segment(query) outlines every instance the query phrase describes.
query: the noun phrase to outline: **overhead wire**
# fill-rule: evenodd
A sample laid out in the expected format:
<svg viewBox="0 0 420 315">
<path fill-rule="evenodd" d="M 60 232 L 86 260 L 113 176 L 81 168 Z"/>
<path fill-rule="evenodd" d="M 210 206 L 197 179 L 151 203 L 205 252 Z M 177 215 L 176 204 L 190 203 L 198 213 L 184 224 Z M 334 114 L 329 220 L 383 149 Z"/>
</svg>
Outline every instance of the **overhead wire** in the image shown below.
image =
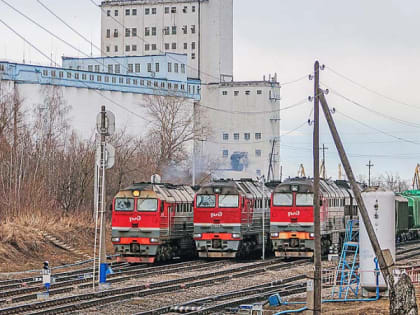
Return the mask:
<svg viewBox="0 0 420 315">
<path fill-rule="evenodd" d="M 76 80 L 79 82 L 85 85 L 86 87 L 91 89 L 96 93 L 103 97 L 103 98 L 107 100 L 118 107 L 139 118 L 145 121 L 150 123 L 151 121 L 143 117 L 135 112 L 116 102 L 102 93 L 96 89 L 92 89 L 86 82 L 80 80 Z M 4 24 L 3 25 L 29 45 L 44 57 L 57 66 L 57 63 L 51 58 L 41 50 L 14 29 L 0 18 L 0 23 Z"/>
<path fill-rule="evenodd" d="M 370 92 L 386 99 L 393 102 L 406 106 L 417 109 L 420 109 L 420 106 L 413 105 L 408 103 L 391 97 L 376 91 L 366 86 L 359 83 L 354 80 L 335 70 L 328 66 L 325 66 L 326 70 L 327 69 L 336 75 L 352 83 L 357 86 Z"/>
</svg>

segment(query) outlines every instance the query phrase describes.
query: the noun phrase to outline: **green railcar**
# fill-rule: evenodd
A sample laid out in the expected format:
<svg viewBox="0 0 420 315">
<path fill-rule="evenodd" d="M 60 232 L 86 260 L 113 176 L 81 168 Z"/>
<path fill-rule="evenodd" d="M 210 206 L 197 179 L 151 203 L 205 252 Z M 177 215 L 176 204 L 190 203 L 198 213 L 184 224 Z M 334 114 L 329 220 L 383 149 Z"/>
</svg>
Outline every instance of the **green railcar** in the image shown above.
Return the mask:
<svg viewBox="0 0 420 315">
<path fill-rule="evenodd" d="M 396 224 L 397 242 L 420 238 L 420 190 L 409 190 L 401 193 L 396 196 Z"/>
</svg>

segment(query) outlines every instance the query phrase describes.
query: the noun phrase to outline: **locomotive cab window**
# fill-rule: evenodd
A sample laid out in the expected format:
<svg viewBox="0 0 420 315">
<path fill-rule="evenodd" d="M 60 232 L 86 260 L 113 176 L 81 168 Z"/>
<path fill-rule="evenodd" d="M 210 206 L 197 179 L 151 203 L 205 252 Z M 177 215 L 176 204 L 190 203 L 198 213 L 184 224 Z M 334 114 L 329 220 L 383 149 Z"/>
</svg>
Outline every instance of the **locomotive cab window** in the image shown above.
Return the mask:
<svg viewBox="0 0 420 315">
<path fill-rule="evenodd" d="M 292 206 L 293 204 L 293 194 L 291 193 L 275 193 L 273 196 L 273 205 L 276 206 Z"/>
<path fill-rule="evenodd" d="M 239 205 L 239 196 L 237 195 L 219 195 L 219 203 L 218 201 L 219 207 L 230 208 L 237 208 Z"/>
<path fill-rule="evenodd" d="M 216 203 L 216 196 L 214 195 L 199 195 L 197 196 L 196 207 L 201 208 L 211 208 L 215 207 Z"/>
<path fill-rule="evenodd" d="M 307 193 L 303 194 L 301 193 L 297 193 L 296 196 L 296 206 L 312 206 L 313 204 L 313 194 Z"/>
<path fill-rule="evenodd" d="M 157 199 L 138 199 L 137 206 L 137 210 L 139 211 L 143 211 L 152 212 L 157 210 L 158 204 Z"/>
<path fill-rule="evenodd" d="M 116 198 L 115 203 L 115 211 L 133 211 L 134 209 L 134 199 L 132 198 Z"/>
</svg>

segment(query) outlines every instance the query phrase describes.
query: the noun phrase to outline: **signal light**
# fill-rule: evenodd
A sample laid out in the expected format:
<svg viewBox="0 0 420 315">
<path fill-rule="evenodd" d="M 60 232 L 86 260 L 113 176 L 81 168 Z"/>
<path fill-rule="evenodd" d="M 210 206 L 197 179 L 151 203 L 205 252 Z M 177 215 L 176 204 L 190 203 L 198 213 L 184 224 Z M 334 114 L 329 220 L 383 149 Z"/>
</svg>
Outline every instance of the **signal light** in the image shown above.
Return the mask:
<svg viewBox="0 0 420 315">
<path fill-rule="evenodd" d="M 114 237 L 110 240 L 112 240 L 112 242 L 120 242 L 120 238 L 118 237 Z"/>
<path fill-rule="evenodd" d="M 233 233 L 235 234 L 232 234 L 232 238 L 240 238 L 241 236 L 241 235 L 237 233 Z"/>
<path fill-rule="evenodd" d="M 134 197 L 139 197 L 140 195 L 140 191 L 136 190 L 135 189 L 132 193 Z"/>
<path fill-rule="evenodd" d="M 150 238 L 150 242 L 153 243 L 158 243 L 159 241 L 159 239 L 155 238 Z"/>
</svg>

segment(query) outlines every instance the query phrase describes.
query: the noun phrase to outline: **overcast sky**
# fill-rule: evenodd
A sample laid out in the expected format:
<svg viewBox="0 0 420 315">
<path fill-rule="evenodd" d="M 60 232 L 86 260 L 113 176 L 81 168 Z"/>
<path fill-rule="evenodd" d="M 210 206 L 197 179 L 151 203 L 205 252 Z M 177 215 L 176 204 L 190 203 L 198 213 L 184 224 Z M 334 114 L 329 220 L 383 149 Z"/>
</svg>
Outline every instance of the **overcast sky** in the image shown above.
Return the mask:
<svg viewBox="0 0 420 315">
<path fill-rule="evenodd" d="M 375 166 L 372 172 L 374 176 L 387 172 L 397 173 L 406 180 L 412 177 L 416 163 L 420 161 L 420 98 L 418 91 L 420 74 L 420 2 L 415 0 L 368 0 L 339 1 L 334 0 L 307 1 L 299 0 L 234 0 L 234 70 L 235 80 L 260 80 L 265 74 L 277 72 L 281 83 L 285 83 L 281 89 L 282 97 L 281 106 L 286 107 L 300 101 L 313 93 L 313 82 L 306 79 L 287 84 L 312 72 L 314 60 L 318 60 L 327 67 L 321 74 L 321 82 L 332 91 L 370 109 L 370 112 L 331 92 L 327 97 L 330 107 L 336 108 L 335 119 L 356 174 L 367 174 L 367 163 L 370 158 Z M 92 4 L 90 0 L 76 0 L 68 1 L 40 0 L 96 44 L 100 46 L 100 9 Z M 303 163 L 308 174 L 312 174 L 312 158 L 311 154 L 312 126 L 306 125 L 282 138 L 281 158 L 284 166 L 284 176 L 297 176 L 298 164 Z M 32 41 L 36 45 L 59 62 L 62 55 L 82 56 L 22 18 L 0 1 L 0 18 Z M 6 0 L 89 55 L 91 47 L 52 16 L 34 0 Z M 25 44 L 2 24 L 0 24 L 0 59 L 49 64 L 47 60 Z M 309 119 L 312 102 L 282 112 L 282 132 L 286 134 Z M 322 120 L 321 127 L 321 143 L 327 144 L 327 174 L 336 179 L 339 160 L 326 125 Z M 366 90 L 335 74 L 333 70 L 367 88 Z"/>
</svg>

